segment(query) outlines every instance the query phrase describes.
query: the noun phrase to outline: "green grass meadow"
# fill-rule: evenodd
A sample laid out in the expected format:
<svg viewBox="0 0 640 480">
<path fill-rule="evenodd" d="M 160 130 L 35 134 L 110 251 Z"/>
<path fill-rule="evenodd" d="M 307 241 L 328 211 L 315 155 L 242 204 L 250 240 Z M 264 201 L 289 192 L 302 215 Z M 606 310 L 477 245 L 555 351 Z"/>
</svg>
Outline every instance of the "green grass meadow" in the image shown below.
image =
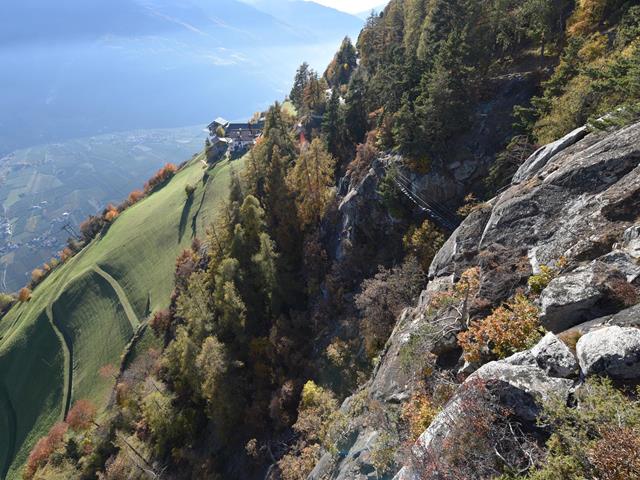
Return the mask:
<svg viewBox="0 0 640 480">
<path fill-rule="evenodd" d="M 137 328 L 153 312 L 169 305 L 175 261 L 181 251 L 190 245 L 194 237 L 202 238 L 227 194 L 231 169 L 241 170 L 243 159 L 233 162 L 224 161 L 209 169 L 203 165 L 202 156 L 198 156 L 177 173 L 167 185 L 122 213 L 109 229 L 52 274 L 34 290 L 31 301 L 15 306 L 0 322 L 0 479 L 20 479 L 20 471 L 34 442 L 56 422 L 62 420 L 65 412 L 76 400 L 87 398 L 103 409 L 110 396 L 113 380 L 100 376 L 99 369 L 108 364 L 118 367 L 125 349 Z M 145 346 L 154 344 L 147 329 L 143 336 Z M 189 200 L 185 193 L 187 184 L 197 188 Z"/>
</svg>

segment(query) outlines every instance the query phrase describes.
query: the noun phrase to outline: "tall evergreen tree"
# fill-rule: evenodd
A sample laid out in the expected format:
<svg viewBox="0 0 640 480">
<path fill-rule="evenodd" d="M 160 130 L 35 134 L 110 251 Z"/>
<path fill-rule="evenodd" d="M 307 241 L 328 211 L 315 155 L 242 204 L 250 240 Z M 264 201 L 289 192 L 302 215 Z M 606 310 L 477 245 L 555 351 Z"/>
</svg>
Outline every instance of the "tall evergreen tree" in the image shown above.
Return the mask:
<svg viewBox="0 0 640 480">
<path fill-rule="evenodd" d="M 342 86 L 348 84 L 352 74 L 357 67 L 357 52 L 349 37 L 345 37 L 338 51 L 324 73 L 324 77 L 331 88 L 338 89 Z"/>
<path fill-rule="evenodd" d="M 326 86 L 324 79 L 320 79 L 316 72 L 312 72 L 310 76 L 309 81 L 304 90 L 303 97 L 303 105 L 301 111 L 304 115 L 314 114 L 319 115 L 323 115 L 326 104 L 326 100 L 325 96 Z"/>
<path fill-rule="evenodd" d="M 323 118 L 322 131 L 326 140 L 329 152 L 336 158 L 340 157 L 342 142 L 341 142 L 344 125 L 340 102 L 340 95 L 336 87 L 332 91 L 332 95 L 327 105 L 327 109 Z"/>
<path fill-rule="evenodd" d="M 346 99 L 346 104 L 345 119 L 349 140 L 354 144 L 362 143 L 367 132 L 368 128 L 366 101 L 366 85 L 364 80 L 360 74 L 355 74 L 350 83 Z"/>
<path fill-rule="evenodd" d="M 398 152 L 417 161 L 424 151 L 423 136 L 420 132 L 420 128 L 411 102 L 406 95 L 400 109 L 394 117 L 393 138 Z"/>
<path fill-rule="evenodd" d="M 416 110 L 421 121 L 422 130 L 425 136 L 424 140 L 432 151 L 442 151 L 445 147 L 444 143 L 455 133 L 465 128 L 468 123 L 467 109 L 472 97 L 472 69 L 463 63 L 467 55 L 466 31 L 453 30 L 449 35 L 446 42 L 442 46 L 435 60 L 433 69 L 425 74 L 422 85 L 422 93 L 417 102 Z"/>
<path fill-rule="evenodd" d="M 290 95 L 290 99 L 291 101 L 297 109 L 301 109 L 303 103 L 303 99 L 304 91 L 309 81 L 311 71 L 308 63 L 304 62 L 298 69 L 294 79 L 294 83 Z"/>
</svg>

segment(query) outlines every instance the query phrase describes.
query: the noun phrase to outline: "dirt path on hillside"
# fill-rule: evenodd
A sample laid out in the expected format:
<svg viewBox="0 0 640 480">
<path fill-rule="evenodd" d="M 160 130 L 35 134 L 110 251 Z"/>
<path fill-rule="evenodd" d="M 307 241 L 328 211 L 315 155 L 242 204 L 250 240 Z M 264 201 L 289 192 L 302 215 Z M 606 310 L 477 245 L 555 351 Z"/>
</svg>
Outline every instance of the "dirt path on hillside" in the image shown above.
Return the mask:
<svg viewBox="0 0 640 480">
<path fill-rule="evenodd" d="M 128 319 L 134 333 L 136 332 L 140 324 L 140 321 L 128 299 L 126 293 L 117 280 L 97 265 L 92 269 L 100 276 L 107 281 L 117 295 L 118 299 L 122 306 Z"/>
</svg>

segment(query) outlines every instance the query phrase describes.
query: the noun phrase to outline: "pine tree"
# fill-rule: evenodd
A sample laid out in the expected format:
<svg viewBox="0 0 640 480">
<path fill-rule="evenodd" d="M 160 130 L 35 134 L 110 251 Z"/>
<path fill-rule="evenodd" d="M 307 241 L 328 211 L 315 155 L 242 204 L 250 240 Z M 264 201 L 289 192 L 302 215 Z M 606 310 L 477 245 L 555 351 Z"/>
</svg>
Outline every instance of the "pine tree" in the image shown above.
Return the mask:
<svg viewBox="0 0 640 480">
<path fill-rule="evenodd" d="M 322 130 L 326 140 L 329 152 L 335 157 L 340 157 L 340 155 L 342 144 L 341 139 L 344 126 L 340 103 L 340 96 L 336 88 L 334 88 L 323 119 Z"/>
<path fill-rule="evenodd" d="M 209 294 L 210 287 L 208 277 L 205 272 L 195 272 L 190 275 L 186 290 L 178 297 L 177 301 L 176 312 L 179 317 L 185 319 L 191 339 L 197 342 L 201 342 L 205 337 L 213 331 L 214 317 Z"/>
<path fill-rule="evenodd" d="M 298 69 L 296 73 L 293 86 L 290 95 L 290 99 L 296 108 L 300 110 L 302 108 L 304 91 L 309 81 L 310 77 L 310 68 L 308 63 L 304 62 Z"/>
<path fill-rule="evenodd" d="M 352 74 L 357 67 L 357 52 L 349 37 L 345 37 L 338 51 L 329 65 L 326 70 L 324 76 L 329 86 L 334 89 L 338 89 L 342 86 L 348 84 Z"/>
<path fill-rule="evenodd" d="M 325 92 L 326 90 L 326 83 L 318 77 L 318 73 L 312 72 L 303 93 L 303 105 L 301 110 L 304 115 L 314 114 L 323 115 L 326 104 Z"/>
<path fill-rule="evenodd" d="M 230 174 L 229 206 L 228 208 L 230 213 L 229 220 L 230 225 L 235 225 L 239 220 L 239 210 L 244 201 L 244 195 L 240 179 L 235 170 L 232 167 Z"/>
<path fill-rule="evenodd" d="M 412 159 L 417 159 L 423 149 L 423 137 L 420 133 L 419 126 L 412 104 L 406 95 L 400 109 L 396 114 L 394 118 L 394 125 L 392 131 L 396 150 L 400 153 Z"/>
<path fill-rule="evenodd" d="M 241 264 L 251 258 L 258 250 L 260 243 L 260 233 L 264 231 L 265 227 L 264 219 L 265 213 L 256 197 L 251 196 L 247 196 L 244 201 L 240 209 L 240 220 L 236 227 L 236 239 L 233 240 L 237 243 L 232 255 L 239 260 Z"/>
<path fill-rule="evenodd" d="M 565 1 L 553 0 L 529 0 L 523 4 L 521 13 L 528 23 L 527 34 L 540 45 L 540 55 L 544 57 L 546 45 L 556 40 L 562 33 L 564 24 L 563 11 L 566 5 Z"/>
<path fill-rule="evenodd" d="M 219 337 L 227 342 L 236 341 L 243 341 L 246 323 L 247 309 L 237 287 L 241 283 L 242 279 L 239 260 L 232 258 L 227 258 L 218 266 L 215 276 L 214 303 L 217 316 L 217 327 L 216 332 Z"/>
<path fill-rule="evenodd" d="M 275 294 L 278 284 L 277 268 L 276 263 L 278 256 L 275 250 L 275 244 L 267 233 L 263 231 L 258 238 L 260 242 L 258 252 L 251 257 L 259 277 L 257 284 L 260 288 L 265 303 L 264 307 L 267 312 L 272 313 L 274 309 Z"/>
<path fill-rule="evenodd" d="M 366 85 L 361 75 L 355 74 L 350 83 L 346 99 L 346 104 L 345 119 L 349 140 L 354 144 L 359 144 L 363 142 L 368 129 L 367 111 L 365 102 L 366 100 Z"/>
<path fill-rule="evenodd" d="M 466 31 L 452 30 L 436 57 L 433 69 L 425 74 L 422 84 L 422 93 L 416 103 L 416 112 L 420 120 L 422 130 L 424 134 L 424 141 L 432 151 L 444 150 L 446 141 L 455 133 L 465 128 L 468 123 L 467 109 L 471 100 L 473 75 L 471 68 L 465 65 L 464 61 L 467 56 L 468 46 L 466 42 Z"/>
</svg>

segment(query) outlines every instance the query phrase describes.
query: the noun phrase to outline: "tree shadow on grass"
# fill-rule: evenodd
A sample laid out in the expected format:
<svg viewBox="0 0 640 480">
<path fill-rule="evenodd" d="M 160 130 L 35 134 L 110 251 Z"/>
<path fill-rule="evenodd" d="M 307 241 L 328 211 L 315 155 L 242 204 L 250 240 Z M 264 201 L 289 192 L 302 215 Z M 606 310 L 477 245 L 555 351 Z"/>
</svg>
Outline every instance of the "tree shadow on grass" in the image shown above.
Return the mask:
<svg viewBox="0 0 640 480">
<path fill-rule="evenodd" d="M 194 196 L 192 193 L 187 199 L 183 208 L 180 221 L 179 228 L 179 242 L 181 242 L 185 232 L 189 215 L 190 209 L 193 204 Z"/>
<path fill-rule="evenodd" d="M 197 226 L 197 220 L 204 203 L 207 191 L 207 184 L 210 178 L 207 172 L 203 177 L 203 187 L 204 185 L 202 196 L 197 210 L 193 217 L 191 222 L 192 238 L 196 238 Z"/>
</svg>

